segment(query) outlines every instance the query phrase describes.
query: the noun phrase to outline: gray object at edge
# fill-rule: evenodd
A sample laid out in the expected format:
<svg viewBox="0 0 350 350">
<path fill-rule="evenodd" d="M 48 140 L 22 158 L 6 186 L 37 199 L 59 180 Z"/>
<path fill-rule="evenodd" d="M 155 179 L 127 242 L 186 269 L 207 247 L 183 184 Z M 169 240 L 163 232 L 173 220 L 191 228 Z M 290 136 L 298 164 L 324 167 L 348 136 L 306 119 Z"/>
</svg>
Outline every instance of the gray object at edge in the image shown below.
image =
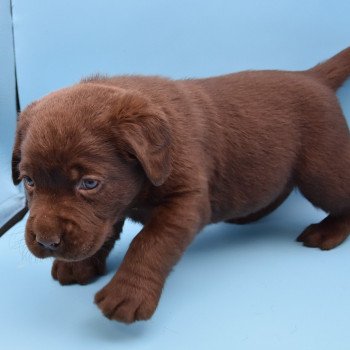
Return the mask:
<svg viewBox="0 0 350 350">
<path fill-rule="evenodd" d="M 0 236 L 3 234 L 12 226 L 23 217 L 26 211 L 25 197 L 21 186 L 14 186 L 11 177 L 11 156 L 17 117 L 16 88 L 15 59 L 12 27 L 11 4 L 10 0 L 0 0 L 0 96 L 0 191 Z"/>
</svg>

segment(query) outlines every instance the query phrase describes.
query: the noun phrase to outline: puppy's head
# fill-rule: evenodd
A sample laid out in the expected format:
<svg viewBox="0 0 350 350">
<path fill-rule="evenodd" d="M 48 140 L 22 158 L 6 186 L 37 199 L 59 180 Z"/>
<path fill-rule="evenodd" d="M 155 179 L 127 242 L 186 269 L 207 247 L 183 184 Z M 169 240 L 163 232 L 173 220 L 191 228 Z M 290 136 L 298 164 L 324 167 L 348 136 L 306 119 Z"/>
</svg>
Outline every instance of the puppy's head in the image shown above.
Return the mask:
<svg viewBox="0 0 350 350">
<path fill-rule="evenodd" d="M 66 260 L 82 260 L 96 253 L 112 233 L 113 224 L 122 219 L 125 212 L 137 198 L 142 186 L 148 183 L 155 186 L 163 184 L 170 172 L 169 146 L 170 140 L 168 124 L 161 111 L 138 93 L 92 83 L 83 83 L 51 94 L 27 107 L 21 114 L 17 129 L 12 162 L 13 180 L 15 184 L 24 181 L 30 213 L 26 228 L 26 243 L 34 255 L 42 258 L 50 256 Z"/>
</svg>

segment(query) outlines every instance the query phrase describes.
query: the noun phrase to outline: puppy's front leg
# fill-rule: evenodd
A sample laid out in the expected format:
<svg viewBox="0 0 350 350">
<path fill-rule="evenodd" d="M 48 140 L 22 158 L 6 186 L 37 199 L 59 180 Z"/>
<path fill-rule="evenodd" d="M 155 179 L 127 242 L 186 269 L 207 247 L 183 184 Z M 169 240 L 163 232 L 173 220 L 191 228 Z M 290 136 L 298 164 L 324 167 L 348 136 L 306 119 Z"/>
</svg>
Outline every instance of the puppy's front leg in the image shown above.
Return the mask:
<svg viewBox="0 0 350 350">
<path fill-rule="evenodd" d="M 209 208 L 208 201 L 200 198 L 196 195 L 192 195 L 174 199 L 155 209 L 150 220 L 134 239 L 131 244 L 120 268 L 112 279 L 95 297 L 95 301 L 106 317 L 127 323 L 133 322 L 137 320 L 145 320 L 150 318 L 156 309 L 166 277 L 195 235 L 209 220 Z"/>
</svg>

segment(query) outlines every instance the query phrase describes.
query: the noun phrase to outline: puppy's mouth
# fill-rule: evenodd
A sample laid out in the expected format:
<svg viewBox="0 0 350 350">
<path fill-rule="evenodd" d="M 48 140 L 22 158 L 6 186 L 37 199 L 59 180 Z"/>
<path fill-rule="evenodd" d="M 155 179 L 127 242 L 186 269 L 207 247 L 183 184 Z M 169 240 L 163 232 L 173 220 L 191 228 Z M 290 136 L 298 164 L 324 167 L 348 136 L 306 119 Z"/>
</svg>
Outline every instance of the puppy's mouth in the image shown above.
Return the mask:
<svg viewBox="0 0 350 350">
<path fill-rule="evenodd" d="M 35 257 L 42 259 L 52 257 L 60 260 L 67 261 L 80 261 L 88 258 L 96 254 L 99 249 L 103 246 L 104 240 L 101 240 L 101 242 L 81 242 L 77 244 L 74 244 L 67 239 L 62 239 L 57 243 L 53 243 L 48 241 L 42 242 L 38 239 L 32 230 L 28 230 L 26 233 L 26 243 L 28 248 Z"/>
</svg>

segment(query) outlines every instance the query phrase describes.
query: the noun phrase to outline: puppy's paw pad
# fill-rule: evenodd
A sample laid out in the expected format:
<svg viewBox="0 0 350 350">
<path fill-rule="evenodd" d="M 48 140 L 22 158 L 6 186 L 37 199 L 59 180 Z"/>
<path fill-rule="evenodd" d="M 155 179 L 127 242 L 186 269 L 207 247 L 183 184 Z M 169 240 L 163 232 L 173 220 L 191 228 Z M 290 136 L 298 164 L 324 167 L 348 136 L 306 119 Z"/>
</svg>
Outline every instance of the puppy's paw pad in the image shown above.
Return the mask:
<svg viewBox="0 0 350 350">
<path fill-rule="evenodd" d="M 158 298 L 154 298 L 142 291 L 133 287 L 129 287 L 123 286 L 118 290 L 114 288 L 110 288 L 107 286 L 95 295 L 95 302 L 106 317 L 112 320 L 115 320 L 126 323 L 131 323 L 138 320 L 147 320 L 152 316 L 157 306 Z"/>
<path fill-rule="evenodd" d="M 52 277 L 56 280 L 63 285 L 76 284 L 80 284 L 82 285 L 87 284 L 92 281 L 97 277 L 103 274 L 104 270 L 101 266 L 101 262 L 94 262 L 89 259 L 81 261 L 75 262 L 71 262 L 61 261 L 56 259 L 53 264 L 52 269 Z"/>
</svg>

